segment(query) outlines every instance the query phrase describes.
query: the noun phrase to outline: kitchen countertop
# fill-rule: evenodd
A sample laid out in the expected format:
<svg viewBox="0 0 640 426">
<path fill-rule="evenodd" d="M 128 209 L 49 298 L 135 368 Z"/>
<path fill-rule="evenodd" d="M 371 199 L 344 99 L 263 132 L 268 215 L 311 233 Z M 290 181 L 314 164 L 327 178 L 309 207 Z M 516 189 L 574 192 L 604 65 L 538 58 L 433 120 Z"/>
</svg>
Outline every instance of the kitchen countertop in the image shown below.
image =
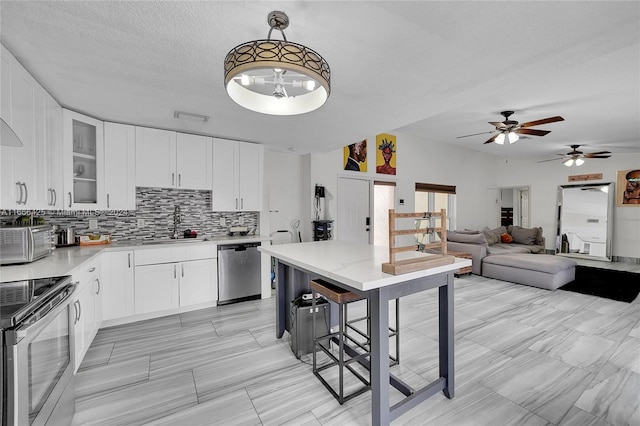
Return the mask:
<svg viewBox="0 0 640 426">
<path fill-rule="evenodd" d="M 157 240 L 152 243 L 139 240 L 116 242 L 106 245 L 84 246 L 74 246 L 54 249 L 51 255 L 30 263 L 15 265 L 0 266 L 0 282 L 4 282 L 65 275 L 69 274 L 74 269 L 87 261 L 103 252 L 122 251 L 127 250 L 154 249 L 172 247 L 179 245 L 206 244 L 212 244 L 216 245 L 227 244 L 270 241 L 272 237 L 264 235 L 257 235 L 253 236 L 219 236 L 193 239 Z"/>
<path fill-rule="evenodd" d="M 359 290 L 365 291 L 404 282 L 416 278 L 420 278 L 456 270 L 463 267 L 471 266 L 471 260 L 458 258 L 454 258 L 454 263 L 430 268 L 400 275 L 393 275 L 382 272 L 381 264 L 389 261 L 389 251 L 388 247 L 329 240 L 324 241 L 266 246 L 258 249 L 262 253 L 270 255 L 301 269 L 324 276 Z M 427 254 L 414 252 L 398 253 L 398 259 L 417 258 L 431 256 Z"/>
</svg>

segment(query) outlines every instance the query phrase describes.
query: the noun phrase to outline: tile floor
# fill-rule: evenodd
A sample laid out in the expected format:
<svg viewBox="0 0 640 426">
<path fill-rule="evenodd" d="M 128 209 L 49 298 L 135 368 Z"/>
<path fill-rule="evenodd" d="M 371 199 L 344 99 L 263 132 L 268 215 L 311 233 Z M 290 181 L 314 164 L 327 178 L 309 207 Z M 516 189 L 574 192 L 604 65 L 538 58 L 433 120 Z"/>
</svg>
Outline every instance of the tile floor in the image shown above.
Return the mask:
<svg viewBox="0 0 640 426">
<path fill-rule="evenodd" d="M 392 425 L 640 425 L 640 297 L 630 304 L 558 290 L 553 292 L 472 275 L 456 279 L 455 294 L 456 354 L 456 396 L 451 401 L 439 393 L 394 421 Z M 340 406 L 312 374 L 309 354 L 299 360 L 291 353 L 287 332 L 282 340 L 275 338 L 274 298 L 213 308 L 100 330 L 77 375 L 77 410 L 72 424 L 134 425 L 139 424 L 170 425 L 370 425 L 370 393 L 366 393 Z M 401 364 L 391 370 L 411 386 L 420 386 L 435 379 L 438 373 L 437 344 L 436 291 L 428 291 L 401 300 Z M 392 404 L 402 396 L 391 388 Z"/>
</svg>

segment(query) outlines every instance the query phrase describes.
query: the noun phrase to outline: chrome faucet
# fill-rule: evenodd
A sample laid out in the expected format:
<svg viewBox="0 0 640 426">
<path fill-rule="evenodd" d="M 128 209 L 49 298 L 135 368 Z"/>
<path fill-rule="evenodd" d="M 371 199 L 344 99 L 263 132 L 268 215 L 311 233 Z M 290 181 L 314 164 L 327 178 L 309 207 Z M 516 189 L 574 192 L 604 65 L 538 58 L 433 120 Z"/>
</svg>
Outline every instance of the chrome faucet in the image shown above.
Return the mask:
<svg viewBox="0 0 640 426">
<path fill-rule="evenodd" d="M 180 209 L 179 205 L 176 205 L 174 209 L 173 220 L 173 234 L 172 238 L 177 240 L 178 236 L 178 233 L 177 228 L 178 224 L 182 222 L 181 212 Z"/>
</svg>

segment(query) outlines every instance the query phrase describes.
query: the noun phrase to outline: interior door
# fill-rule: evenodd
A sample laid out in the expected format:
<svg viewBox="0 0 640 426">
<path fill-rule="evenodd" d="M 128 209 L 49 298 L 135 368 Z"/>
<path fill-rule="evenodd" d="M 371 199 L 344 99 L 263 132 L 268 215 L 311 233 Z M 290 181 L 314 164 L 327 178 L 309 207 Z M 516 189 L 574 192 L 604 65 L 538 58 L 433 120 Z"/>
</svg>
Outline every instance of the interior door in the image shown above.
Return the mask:
<svg viewBox="0 0 640 426">
<path fill-rule="evenodd" d="M 363 179 L 358 179 L 343 177 L 338 177 L 337 224 L 337 239 L 343 241 L 347 241 L 370 244 L 370 181 Z"/>
<path fill-rule="evenodd" d="M 522 189 L 520 193 L 520 206 L 521 222 L 520 226 L 524 228 L 530 228 L 529 221 L 529 189 Z"/>
</svg>

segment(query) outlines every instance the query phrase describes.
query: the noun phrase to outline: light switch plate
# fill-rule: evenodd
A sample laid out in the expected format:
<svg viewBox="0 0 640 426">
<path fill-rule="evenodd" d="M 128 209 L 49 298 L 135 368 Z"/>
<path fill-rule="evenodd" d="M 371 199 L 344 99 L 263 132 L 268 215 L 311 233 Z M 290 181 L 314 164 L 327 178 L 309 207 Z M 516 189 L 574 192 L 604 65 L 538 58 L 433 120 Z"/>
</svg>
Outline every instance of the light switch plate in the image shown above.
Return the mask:
<svg viewBox="0 0 640 426">
<path fill-rule="evenodd" d="M 97 229 L 98 227 L 98 223 L 97 219 L 89 219 L 89 229 L 92 230 Z"/>
<path fill-rule="evenodd" d="M 245 217 L 241 216 L 239 218 L 239 224 L 242 225 L 244 224 L 244 218 Z"/>
<path fill-rule="evenodd" d="M 220 220 L 220 226 L 226 226 L 226 221 L 225 217 L 221 217 Z"/>
<path fill-rule="evenodd" d="M 137 227 L 139 228 L 144 227 L 145 223 L 145 220 L 142 218 L 138 218 L 137 221 Z"/>
</svg>

